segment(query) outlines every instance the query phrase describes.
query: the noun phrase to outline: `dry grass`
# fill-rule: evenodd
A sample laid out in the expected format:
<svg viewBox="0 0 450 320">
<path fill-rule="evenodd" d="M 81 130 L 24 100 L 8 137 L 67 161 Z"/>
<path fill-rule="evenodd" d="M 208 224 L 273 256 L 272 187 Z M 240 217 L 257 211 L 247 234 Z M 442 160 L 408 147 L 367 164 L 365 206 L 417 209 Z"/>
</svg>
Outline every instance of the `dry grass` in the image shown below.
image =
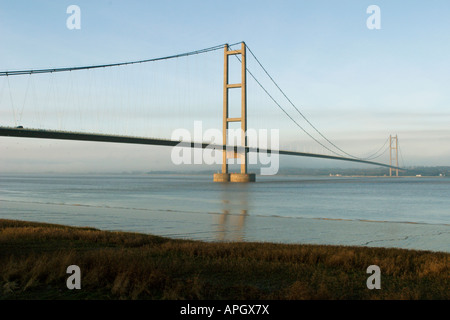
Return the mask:
<svg viewBox="0 0 450 320">
<path fill-rule="evenodd" d="M 396 249 L 307 245 L 295 245 L 247 243 L 207 243 L 194 241 L 174 240 L 143 234 L 101 231 L 91 228 L 78 228 L 47 224 L 4 220 L 0 220 L 0 298 L 5 299 L 236 299 L 409 299 L 449 299 L 450 254 Z M 81 290 L 69 290 L 66 286 L 66 267 L 73 264 L 81 268 Z M 366 288 L 367 267 L 374 264 L 381 268 L 381 290 L 370 290 Z"/>
</svg>

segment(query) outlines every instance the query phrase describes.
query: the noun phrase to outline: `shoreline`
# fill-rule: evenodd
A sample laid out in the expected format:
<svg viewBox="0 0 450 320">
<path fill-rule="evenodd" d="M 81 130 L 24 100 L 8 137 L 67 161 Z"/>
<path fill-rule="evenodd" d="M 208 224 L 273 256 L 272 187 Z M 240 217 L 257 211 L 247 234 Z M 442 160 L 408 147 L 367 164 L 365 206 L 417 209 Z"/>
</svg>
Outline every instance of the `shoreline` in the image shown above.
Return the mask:
<svg viewBox="0 0 450 320">
<path fill-rule="evenodd" d="M 34 203 L 30 210 L 37 210 L 46 213 L 41 215 L 28 214 L 17 216 L 11 213 L 18 208 L 23 209 L 21 205 L 13 202 L 3 202 L 3 219 L 34 221 L 44 223 L 65 224 L 70 221 L 69 225 L 76 226 L 89 226 L 103 230 L 144 233 L 177 239 L 186 239 L 206 241 L 224 241 L 267 242 L 287 244 L 348 245 L 426 250 L 437 252 L 450 252 L 448 242 L 450 231 L 448 224 L 414 223 L 395 221 L 388 221 L 384 222 L 360 220 L 286 216 L 288 217 L 251 215 L 232 212 L 225 213 L 221 212 L 191 212 L 187 221 L 185 213 L 173 211 L 169 214 L 165 211 L 143 210 L 127 210 L 128 223 L 124 226 L 116 221 L 115 216 L 124 216 L 124 208 L 100 207 L 95 207 L 96 214 L 92 215 L 92 207 Z"/>
</svg>

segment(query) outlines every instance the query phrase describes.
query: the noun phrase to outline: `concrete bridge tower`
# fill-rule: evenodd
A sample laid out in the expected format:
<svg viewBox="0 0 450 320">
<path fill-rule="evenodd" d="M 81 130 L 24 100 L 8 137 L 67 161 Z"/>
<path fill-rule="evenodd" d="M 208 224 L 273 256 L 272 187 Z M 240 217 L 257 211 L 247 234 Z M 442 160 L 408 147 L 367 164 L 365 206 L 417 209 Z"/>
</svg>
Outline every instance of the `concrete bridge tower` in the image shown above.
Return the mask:
<svg viewBox="0 0 450 320">
<path fill-rule="evenodd" d="M 223 145 L 228 146 L 228 131 L 230 122 L 241 122 L 241 145 L 231 151 L 223 149 L 222 154 L 222 172 L 214 174 L 214 182 L 255 182 L 255 174 L 247 172 L 248 168 L 247 161 L 247 138 L 246 134 L 247 130 L 247 102 L 246 67 L 246 45 L 242 41 L 240 50 L 229 50 L 229 46 L 225 44 L 224 51 L 224 70 L 223 93 Z M 229 89 L 241 88 L 241 116 L 237 118 L 229 118 Z M 229 55 L 241 55 L 241 83 L 231 84 L 229 82 Z M 241 173 L 229 173 L 227 158 L 240 159 Z"/>
</svg>

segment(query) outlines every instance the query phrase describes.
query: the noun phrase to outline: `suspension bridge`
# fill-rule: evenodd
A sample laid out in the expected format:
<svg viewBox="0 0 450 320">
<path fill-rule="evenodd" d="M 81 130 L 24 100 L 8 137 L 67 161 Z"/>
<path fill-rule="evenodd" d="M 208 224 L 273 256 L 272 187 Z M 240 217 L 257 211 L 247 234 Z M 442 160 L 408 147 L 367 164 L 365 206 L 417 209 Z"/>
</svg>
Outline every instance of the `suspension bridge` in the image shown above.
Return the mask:
<svg viewBox="0 0 450 320">
<path fill-rule="evenodd" d="M 389 168 L 389 175 L 398 174 L 400 169 L 398 159 L 398 138 L 390 136 L 381 147 L 366 157 L 357 157 L 345 151 L 325 136 L 300 110 L 285 93 L 245 42 L 224 44 L 199 50 L 149 59 L 117 63 L 73 67 L 0 71 L 0 111 L 5 115 L 0 126 L 0 136 L 30 138 L 103 142 L 191 148 L 214 149 L 221 153 L 221 172 L 214 174 L 214 181 L 225 182 L 244 182 L 255 181 L 255 173 L 248 173 L 248 153 L 259 153 L 318 158 L 362 163 Z M 290 128 L 290 132 L 308 139 L 322 149 L 322 153 L 286 149 L 269 145 L 249 145 L 248 136 L 249 123 L 260 128 Z M 221 142 L 199 141 L 168 138 L 169 134 L 176 128 L 189 126 L 193 119 L 200 119 L 214 128 L 222 127 Z M 239 159 L 240 173 L 229 173 L 229 159 Z M 198 58 L 221 51 L 220 64 L 217 56 L 205 64 Z M 228 133 L 232 127 L 240 130 L 239 143 L 233 142 Z M 248 85 L 252 85 L 251 90 L 258 90 L 255 101 L 248 99 Z M 389 163 L 373 161 L 389 152 Z M 180 66 L 181 60 L 194 57 L 195 61 L 188 61 L 185 67 Z M 197 71 L 202 69 L 212 74 L 209 79 Z M 262 80 L 262 76 L 274 88 L 272 92 Z M 277 125 L 274 120 L 281 119 L 288 122 Z M 160 66 L 163 62 L 173 63 L 167 68 Z M 254 69 L 250 69 L 248 63 L 251 57 Z M 262 95 L 267 100 L 261 103 Z"/>
</svg>

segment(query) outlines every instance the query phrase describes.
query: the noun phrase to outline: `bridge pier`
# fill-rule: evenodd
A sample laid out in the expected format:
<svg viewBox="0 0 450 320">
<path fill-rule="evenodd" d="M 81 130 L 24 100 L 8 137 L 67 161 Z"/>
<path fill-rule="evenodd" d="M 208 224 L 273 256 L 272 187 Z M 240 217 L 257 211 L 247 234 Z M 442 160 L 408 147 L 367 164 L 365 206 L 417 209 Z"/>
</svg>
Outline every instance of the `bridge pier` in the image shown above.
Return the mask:
<svg viewBox="0 0 450 320">
<path fill-rule="evenodd" d="M 213 178 L 215 183 L 216 182 L 235 182 L 239 183 L 254 182 L 256 181 L 256 177 L 254 173 L 215 173 Z"/>
</svg>

